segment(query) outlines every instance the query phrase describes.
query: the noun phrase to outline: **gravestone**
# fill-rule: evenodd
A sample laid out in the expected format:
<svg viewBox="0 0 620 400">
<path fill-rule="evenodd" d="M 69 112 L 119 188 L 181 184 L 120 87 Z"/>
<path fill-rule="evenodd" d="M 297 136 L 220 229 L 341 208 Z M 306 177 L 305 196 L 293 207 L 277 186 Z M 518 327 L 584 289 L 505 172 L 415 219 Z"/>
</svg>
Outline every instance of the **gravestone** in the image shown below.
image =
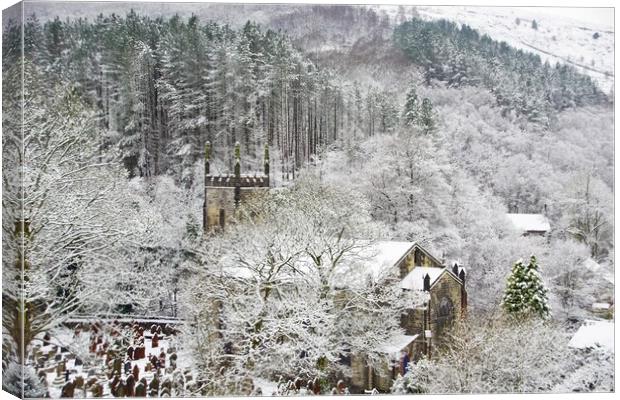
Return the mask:
<svg viewBox="0 0 620 400">
<path fill-rule="evenodd" d="M 157 333 L 155 333 L 152 338 L 151 347 L 153 348 L 157 348 L 159 344 L 159 337 Z"/>
<path fill-rule="evenodd" d="M 129 346 L 127 349 L 127 353 L 126 351 L 127 356 L 130 360 L 134 360 L 135 353 L 134 348 L 133 346 Z"/>
<path fill-rule="evenodd" d="M 159 379 L 155 375 L 149 384 L 149 396 L 152 397 L 157 397 L 159 394 Z"/>
<path fill-rule="evenodd" d="M 132 370 L 132 373 L 135 379 L 138 380 L 139 380 L 139 374 L 140 370 L 137 364 L 135 364 Z"/>
<path fill-rule="evenodd" d="M 122 366 L 122 360 L 119 358 L 115 358 L 112 363 L 112 370 L 113 374 L 117 374 L 119 375 L 121 374 Z"/>
<path fill-rule="evenodd" d="M 60 397 L 65 398 L 73 398 L 74 396 L 75 386 L 74 382 L 66 382 L 63 386 L 61 390 L 61 394 Z"/>
<path fill-rule="evenodd" d="M 126 380 L 126 396 L 129 397 L 134 397 L 135 385 L 135 381 L 136 383 L 134 376 L 131 374 L 129 374 Z"/>
<path fill-rule="evenodd" d="M 131 361 L 127 360 L 126 360 L 124 364 L 124 366 L 123 370 L 125 375 L 127 375 L 131 373 Z"/>
<path fill-rule="evenodd" d="M 83 376 L 76 376 L 74 380 L 75 388 L 83 389 L 85 382 Z"/>
<path fill-rule="evenodd" d="M 91 392 L 93 397 L 98 398 L 102 397 L 103 395 L 103 385 L 102 387 L 101 383 L 96 383 L 91 386 Z"/>
<path fill-rule="evenodd" d="M 141 381 L 138 382 L 135 388 L 135 396 L 138 397 L 145 397 L 147 396 L 146 391 L 146 383 L 141 380 Z"/>
</svg>

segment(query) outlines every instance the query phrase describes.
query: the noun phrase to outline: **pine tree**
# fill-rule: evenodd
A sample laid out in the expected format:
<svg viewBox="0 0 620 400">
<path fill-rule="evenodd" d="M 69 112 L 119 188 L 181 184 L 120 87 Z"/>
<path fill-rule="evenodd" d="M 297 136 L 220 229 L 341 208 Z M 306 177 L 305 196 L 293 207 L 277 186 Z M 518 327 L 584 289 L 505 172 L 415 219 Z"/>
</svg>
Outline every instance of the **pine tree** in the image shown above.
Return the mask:
<svg viewBox="0 0 620 400">
<path fill-rule="evenodd" d="M 424 98 L 422 102 L 422 105 L 419 111 L 417 122 L 418 125 L 424 134 L 428 135 L 434 133 L 436 129 L 435 118 L 435 114 L 430 99 Z"/>
<path fill-rule="evenodd" d="M 410 126 L 415 123 L 418 118 L 419 109 L 418 98 L 416 93 L 415 88 L 411 88 L 407 94 L 406 99 L 403 115 L 404 122 L 406 126 Z"/>
<path fill-rule="evenodd" d="M 512 268 L 512 272 L 507 281 L 507 287 L 502 302 L 502 306 L 507 313 L 515 315 L 532 314 L 545 318 L 549 315 L 550 309 L 547 303 L 547 290 L 544 286 L 542 279 L 538 271 L 537 259 L 532 254 L 529 264 L 525 265 L 522 260 L 517 261 Z"/>
</svg>

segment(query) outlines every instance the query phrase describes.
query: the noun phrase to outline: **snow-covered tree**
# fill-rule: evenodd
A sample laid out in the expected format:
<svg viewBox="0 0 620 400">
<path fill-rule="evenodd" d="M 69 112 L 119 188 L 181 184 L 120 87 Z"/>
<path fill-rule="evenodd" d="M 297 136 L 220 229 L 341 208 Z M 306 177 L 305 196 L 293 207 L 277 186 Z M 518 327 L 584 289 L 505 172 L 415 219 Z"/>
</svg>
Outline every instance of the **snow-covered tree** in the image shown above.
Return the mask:
<svg viewBox="0 0 620 400">
<path fill-rule="evenodd" d="M 532 255 L 528 264 L 524 264 L 522 260 L 518 260 L 514 265 L 507 281 L 506 291 L 502 300 L 502 306 L 509 314 L 516 315 L 536 315 L 545 318 L 549 315 L 550 309 L 547 303 L 547 292 L 538 269 L 536 257 Z"/>
<path fill-rule="evenodd" d="M 516 319 L 493 315 L 472 316 L 456 325 L 446 339 L 444 348 L 434 353 L 432 360 L 424 359 L 411 366 L 409 372 L 395 382 L 392 393 L 519 393 L 549 391 L 562 381 L 567 369 L 572 365 L 570 357 L 567 353 L 567 340 L 560 326 L 537 319 L 516 320 Z"/>
</svg>

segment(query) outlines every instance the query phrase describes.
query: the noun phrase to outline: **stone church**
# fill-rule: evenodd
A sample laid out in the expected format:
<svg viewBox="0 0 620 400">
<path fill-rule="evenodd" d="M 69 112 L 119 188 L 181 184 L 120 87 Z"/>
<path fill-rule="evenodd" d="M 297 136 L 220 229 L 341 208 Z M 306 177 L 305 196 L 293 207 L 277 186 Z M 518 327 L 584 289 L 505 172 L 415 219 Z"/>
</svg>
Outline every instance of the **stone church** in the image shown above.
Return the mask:
<svg viewBox="0 0 620 400">
<path fill-rule="evenodd" d="M 463 317 L 467 309 L 466 270 L 456 262 L 448 266 L 417 243 L 397 241 L 369 241 L 363 263 L 360 267 L 360 274 L 381 272 L 398 276 L 402 291 L 418 291 L 427 293 L 427 300 L 422 306 L 410 309 L 401 318 L 402 334 L 377 349 L 386 356 L 384 365 L 375 368 L 369 367 L 363 354 L 355 354 L 343 363 L 350 365 L 352 374 L 347 383 L 352 393 L 361 393 L 375 389 L 388 393 L 395 378 L 404 372 L 406 362 L 416 362 L 422 357 L 432 358 L 433 352 L 445 339 L 446 329 L 455 321 Z M 205 150 L 205 178 L 203 212 L 203 227 L 205 235 L 220 232 L 231 222 L 239 205 L 254 195 L 269 190 L 269 150 L 265 145 L 263 174 L 257 175 L 241 174 L 240 145 L 236 144 L 234 152 L 234 174 L 214 175 L 210 173 L 211 144 L 207 143 Z"/>
<path fill-rule="evenodd" d="M 394 378 L 403 372 L 406 362 L 416 362 L 422 357 L 432 358 L 434 349 L 441 345 L 445 338 L 446 329 L 455 321 L 465 316 L 467 307 L 466 276 L 466 269 L 454 262 L 450 268 L 418 244 L 411 242 L 383 241 L 371 244 L 375 256 L 367 260 L 369 267 L 392 270 L 400 277 L 400 287 L 406 291 L 419 291 L 428 293 L 428 300 L 420 307 L 410 309 L 407 314 L 401 316 L 401 326 L 405 333 L 393 338 L 378 349 L 386 355 L 386 364 L 377 368 L 372 368 L 367 365 L 364 355 L 357 355 L 351 358 L 352 377 L 349 383 L 352 392 L 360 393 L 375 388 L 382 392 L 389 392 Z"/>
</svg>

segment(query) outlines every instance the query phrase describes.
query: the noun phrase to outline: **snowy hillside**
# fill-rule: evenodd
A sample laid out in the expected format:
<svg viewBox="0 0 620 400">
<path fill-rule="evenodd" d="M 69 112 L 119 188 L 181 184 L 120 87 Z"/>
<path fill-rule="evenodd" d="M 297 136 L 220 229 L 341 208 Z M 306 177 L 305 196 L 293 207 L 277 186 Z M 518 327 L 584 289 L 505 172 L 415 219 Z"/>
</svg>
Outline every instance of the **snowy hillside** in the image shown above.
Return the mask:
<svg viewBox="0 0 620 400">
<path fill-rule="evenodd" d="M 521 7 L 495 7 L 425 6 L 415 7 L 379 6 L 374 8 L 386 12 L 392 21 L 399 23 L 403 21 L 403 17 L 408 18 L 414 15 L 426 20 L 446 19 L 461 24 L 466 24 L 484 34 L 489 35 L 492 39 L 506 42 L 513 47 L 529 51 L 540 56 L 543 61 L 549 61 L 552 65 L 557 62 L 570 64 L 582 72 L 592 77 L 605 92 L 609 93 L 613 85 L 614 73 L 614 28 L 601 23 L 586 22 Z M 532 23 L 535 19 L 538 29 L 532 29 Z M 599 37 L 593 38 L 597 32 Z"/>
<path fill-rule="evenodd" d="M 608 93 L 613 85 L 614 73 L 614 28 L 591 23 L 573 20 L 567 17 L 533 13 L 530 9 L 501 7 L 418 7 L 417 11 L 422 19 L 448 19 L 463 24 L 467 24 L 496 40 L 505 41 L 512 46 L 532 52 L 553 64 L 557 62 L 568 63 L 594 78 L 603 90 Z M 532 28 L 532 20 L 536 21 L 537 29 Z M 593 37 L 595 33 L 599 35 L 597 39 Z"/>
</svg>

